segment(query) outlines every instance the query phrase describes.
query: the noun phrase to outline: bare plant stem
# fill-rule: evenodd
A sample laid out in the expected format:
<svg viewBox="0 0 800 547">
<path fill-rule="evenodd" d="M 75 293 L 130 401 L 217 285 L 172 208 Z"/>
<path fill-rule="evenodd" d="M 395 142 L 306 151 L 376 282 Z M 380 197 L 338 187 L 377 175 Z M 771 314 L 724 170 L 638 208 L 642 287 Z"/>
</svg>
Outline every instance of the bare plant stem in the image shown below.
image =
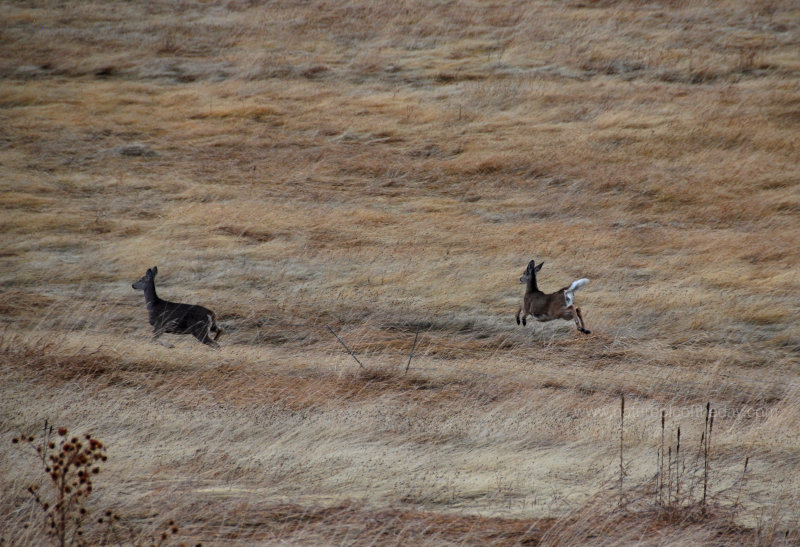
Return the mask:
<svg viewBox="0 0 800 547">
<path fill-rule="evenodd" d="M 706 504 L 707 492 L 707 488 L 708 480 L 707 482 L 708 464 L 708 447 L 707 443 L 708 435 L 708 430 L 710 407 L 710 402 L 707 402 L 706 409 L 704 429 L 702 438 L 703 446 L 703 490 L 702 505 Z"/>
<path fill-rule="evenodd" d="M 665 429 L 665 411 L 662 409 L 661 418 L 661 445 L 659 453 L 660 457 L 659 466 L 658 497 L 659 505 L 663 505 L 663 490 L 664 480 L 663 476 L 664 466 L 664 451 Z"/>
<path fill-rule="evenodd" d="M 404 374 L 407 374 L 408 371 L 413 357 L 417 342 L 418 338 L 419 330 L 419 326 L 416 331 L 414 340 L 406 368 Z"/>
<path fill-rule="evenodd" d="M 671 505 L 672 487 L 672 448 L 671 445 L 668 449 L 668 478 L 667 501 L 667 505 L 669 506 Z"/>
<path fill-rule="evenodd" d="M 689 485 L 688 497 L 693 498 L 695 490 L 698 486 L 700 480 L 698 474 L 700 467 L 700 459 L 704 452 L 705 431 L 702 431 L 697 450 L 692 464 L 691 473 L 691 481 Z"/>
<path fill-rule="evenodd" d="M 709 473 L 711 444 L 711 439 L 713 428 L 715 409 L 709 409 L 710 418 L 708 428 L 708 434 L 706 437 L 706 453 L 704 475 L 704 484 L 703 505 L 705 505 L 707 497 Z"/>
<path fill-rule="evenodd" d="M 345 343 L 328 324 L 326 326 L 337 339 L 359 365 L 362 369 L 367 368 L 363 364 L 348 347 Z"/>
<path fill-rule="evenodd" d="M 624 475 L 623 452 L 624 430 L 625 401 L 624 393 L 621 396 L 621 401 L 620 440 L 620 449 L 619 472 L 619 493 L 620 497 L 619 502 L 621 506 L 623 502 L 623 479 Z"/>
<path fill-rule="evenodd" d="M 676 458 L 676 501 L 680 504 L 680 494 L 681 480 L 680 457 L 680 443 L 681 433 L 680 426 L 678 426 L 677 433 Z"/>
<path fill-rule="evenodd" d="M 45 419 L 43 431 L 43 440 L 39 454 L 42 462 L 46 468 L 47 464 L 46 457 L 47 453 L 47 450 L 53 430 L 53 426 L 48 424 L 48 420 Z"/>
<path fill-rule="evenodd" d="M 739 502 L 741 495 L 742 489 L 744 485 L 745 479 L 750 457 L 748 455 L 745 460 L 743 472 L 739 482 L 739 487 L 734 505 L 734 509 L 738 510 L 739 506 Z"/>
</svg>

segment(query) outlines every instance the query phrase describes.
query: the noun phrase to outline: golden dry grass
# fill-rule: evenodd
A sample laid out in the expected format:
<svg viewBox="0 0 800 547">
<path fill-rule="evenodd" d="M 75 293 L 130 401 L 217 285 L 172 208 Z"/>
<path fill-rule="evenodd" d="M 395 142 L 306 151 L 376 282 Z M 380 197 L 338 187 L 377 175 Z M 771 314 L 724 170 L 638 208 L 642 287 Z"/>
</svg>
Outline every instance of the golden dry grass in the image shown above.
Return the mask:
<svg viewBox="0 0 800 547">
<path fill-rule="evenodd" d="M 35 434 L 46 420 L 103 439 L 110 459 L 96 483 L 95 507 L 114 507 L 146 538 L 167 518 L 180 522 L 179 541 L 218 545 L 264 543 L 346 544 L 793 543 L 798 537 L 800 401 L 799 253 L 800 6 L 790 1 L 365 2 L 231 2 L 5 2 L 0 28 L 0 346 L 3 366 L 0 412 L 1 539 L 13 544 L 36 544 L 42 531 L 21 526 L 36 514 L 24 488 L 38 477 L 34 459 L 9 443 L 14 434 Z M 670 435 L 680 425 L 693 458 L 707 400 L 717 408 L 711 486 L 716 508 L 705 516 L 661 514 L 640 500 L 627 511 L 616 508 L 619 395 L 627 396 L 625 455 L 629 495 L 646 490 L 656 469 L 661 410 L 667 409 Z M 188 339 L 165 335 L 173 350 L 150 343 L 143 300 L 129 285 L 156 264 L 161 297 L 210 306 L 226 330 L 219 353 Z M 576 295 L 593 335 L 582 337 L 566 322 L 517 327 L 512 317 L 523 290 L 517 278 L 533 257 L 545 261 L 539 286 L 552 291 L 581 276 L 592 281 Z M 331 325 L 368 367 L 362 371 L 324 326 Z M 416 331 L 420 337 L 409 375 L 403 374 Z"/>
</svg>

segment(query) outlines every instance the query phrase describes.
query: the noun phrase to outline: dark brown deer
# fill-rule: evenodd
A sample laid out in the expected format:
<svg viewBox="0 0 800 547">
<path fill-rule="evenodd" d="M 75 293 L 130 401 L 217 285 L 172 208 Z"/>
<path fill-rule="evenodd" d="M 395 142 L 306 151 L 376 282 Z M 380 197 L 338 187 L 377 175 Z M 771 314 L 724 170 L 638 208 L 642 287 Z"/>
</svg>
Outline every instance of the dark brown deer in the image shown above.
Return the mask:
<svg viewBox="0 0 800 547">
<path fill-rule="evenodd" d="M 550 321 L 555 319 L 574 320 L 579 331 L 586 334 L 591 333 L 585 326 L 580 308 L 574 306 L 574 292 L 590 281 L 585 278 L 574 281 L 570 286 L 565 287 L 554 293 L 546 294 L 537 288 L 536 273 L 543 267 L 543 262 L 536 266 L 533 259 L 528 265 L 519 282 L 526 284 L 526 291 L 521 305 L 516 315 L 516 324 L 526 325 L 526 317 L 531 314 L 537 321 L 542 322 Z"/>
<path fill-rule="evenodd" d="M 215 314 L 210 310 L 202 306 L 171 302 L 160 299 L 156 294 L 155 283 L 155 278 L 158 272 L 157 267 L 153 267 L 138 281 L 132 285 L 133 290 L 143 290 L 149 315 L 149 321 L 153 328 L 153 341 L 157 341 L 163 333 L 180 334 L 191 334 L 201 342 L 214 348 L 219 348 L 217 340 L 224 330 L 217 325 Z"/>
</svg>

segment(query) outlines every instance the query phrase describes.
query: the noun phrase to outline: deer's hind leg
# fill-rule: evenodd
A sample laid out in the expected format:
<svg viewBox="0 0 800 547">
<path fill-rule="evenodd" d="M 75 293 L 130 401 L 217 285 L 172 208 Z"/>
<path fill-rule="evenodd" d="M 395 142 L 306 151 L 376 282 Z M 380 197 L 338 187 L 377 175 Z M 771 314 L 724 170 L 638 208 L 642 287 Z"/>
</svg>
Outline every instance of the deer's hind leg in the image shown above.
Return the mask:
<svg viewBox="0 0 800 547">
<path fill-rule="evenodd" d="M 201 342 L 215 349 L 219 349 L 220 347 L 218 343 L 213 339 L 209 336 L 207 334 L 204 338 L 199 338 Z"/>
<path fill-rule="evenodd" d="M 575 321 L 577 327 L 579 331 L 585 334 L 591 334 L 591 331 L 585 328 L 584 320 L 582 314 L 581 309 L 577 307 L 574 307 L 574 311 Z"/>
<path fill-rule="evenodd" d="M 192 334 L 201 342 L 215 349 L 219 349 L 219 344 L 213 339 L 209 335 L 208 331 L 205 329 L 199 332 L 195 330 Z"/>
<path fill-rule="evenodd" d="M 222 334 L 224 330 L 218 324 L 215 316 L 212 312 L 209 316 L 210 325 L 209 326 L 209 334 L 214 333 L 213 340 L 217 341 Z"/>
<path fill-rule="evenodd" d="M 197 325 L 195 327 L 192 331 L 193 336 L 203 343 L 215 349 L 219 349 L 219 345 L 210 335 L 212 324 L 206 323 L 205 322 Z"/>
</svg>

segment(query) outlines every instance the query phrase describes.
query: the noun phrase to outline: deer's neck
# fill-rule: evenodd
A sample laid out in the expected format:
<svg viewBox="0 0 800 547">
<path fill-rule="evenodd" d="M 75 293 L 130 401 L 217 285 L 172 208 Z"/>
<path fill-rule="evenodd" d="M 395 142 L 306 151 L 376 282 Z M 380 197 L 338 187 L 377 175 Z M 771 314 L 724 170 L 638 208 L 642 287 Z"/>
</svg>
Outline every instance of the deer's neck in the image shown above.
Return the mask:
<svg viewBox="0 0 800 547">
<path fill-rule="evenodd" d="M 144 290 L 144 294 L 148 310 L 153 311 L 161 301 L 157 295 L 154 283 L 150 283 L 145 286 Z"/>
<path fill-rule="evenodd" d="M 526 288 L 526 292 L 531 293 L 540 292 L 538 288 L 535 275 L 531 275 L 530 278 L 527 283 Z"/>
</svg>

